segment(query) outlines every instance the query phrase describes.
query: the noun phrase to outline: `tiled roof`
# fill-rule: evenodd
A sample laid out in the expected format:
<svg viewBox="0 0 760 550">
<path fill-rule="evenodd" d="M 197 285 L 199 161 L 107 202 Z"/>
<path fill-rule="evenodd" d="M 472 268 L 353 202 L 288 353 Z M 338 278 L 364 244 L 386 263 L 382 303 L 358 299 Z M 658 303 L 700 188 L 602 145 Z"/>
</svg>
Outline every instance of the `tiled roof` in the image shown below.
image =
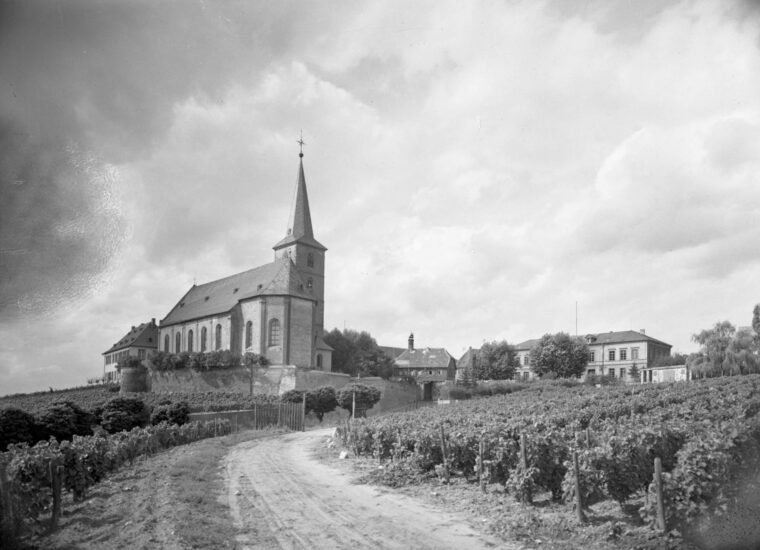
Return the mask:
<svg viewBox="0 0 760 550">
<path fill-rule="evenodd" d="M 644 341 L 656 343 L 671 347 L 671 345 L 651 337 L 638 331 L 629 330 L 627 331 L 612 331 L 604 333 L 588 334 L 581 337 L 585 339 L 593 338 L 591 344 L 621 344 L 635 342 L 640 342 Z M 516 351 L 523 351 L 532 349 L 540 339 L 532 339 L 520 343 L 515 346 Z"/>
<path fill-rule="evenodd" d="M 295 195 L 293 203 L 286 236 L 273 247 L 276 250 L 293 243 L 298 242 L 309 245 L 322 250 L 326 250 L 326 248 L 314 238 L 307 192 L 302 159 L 299 164 L 299 172 Z"/>
<path fill-rule="evenodd" d="M 407 348 L 398 347 L 384 346 L 378 346 L 383 352 L 393 359 L 395 359 L 404 352 Z"/>
<path fill-rule="evenodd" d="M 606 333 L 590 334 L 585 336 L 596 338 L 590 343 L 595 344 L 612 344 L 647 341 L 648 342 L 658 343 L 667 346 L 672 347 L 671 345 L 642 333 L 637 331 L 629 330 L 625 331 L 611 331 Z"/>
<path fill-rule="evenodd" d="M 228 312 L 240 301 L 258 296 L 273 295 L 288 295 L 313 300 L 315 298 L 304 290 L 304 283 L 290 257 L 284 257 L 273 262 L 238 274 L 200 285 L 194 285 L 189 290 L 161 322 L 161 327 Z"/>
<path fill-rule="evenodd" d="M 453 359 L 451 355 L 443 348 L 425 348 L 423 349 L 406 350 L 395 359 L 396 366 L 402 368 L 447 368 Z"/>
<path fill-rule="evenodd" d="M 479 349 L 469 348 L 460 358 L 457 362 L 457 368 L 463 368 L 472 367 L 479 351 Z"/>
<path fill-rule="evenodd" d="M 105 355 L 113 352 L 131 347 L 157 348 L 158 334 L 158 329 L 154 321 L 143 323 L 138 326 L 133 326 L 127 334 L 110 348 L 102 354 Z"/>
</svg>

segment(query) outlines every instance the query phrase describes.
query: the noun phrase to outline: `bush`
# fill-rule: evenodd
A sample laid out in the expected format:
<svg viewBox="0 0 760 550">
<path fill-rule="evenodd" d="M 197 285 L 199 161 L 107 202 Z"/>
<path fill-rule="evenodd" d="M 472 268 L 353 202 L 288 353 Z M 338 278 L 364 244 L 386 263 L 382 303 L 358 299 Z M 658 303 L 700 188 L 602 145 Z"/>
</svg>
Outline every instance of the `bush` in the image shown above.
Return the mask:
<svg viewBox="0 0 760 550">
<path fill-rule="evenodd" d="M 36 420 L 39 433 L 37 439 L 41 440 L 55 437 L 58 441 L 71 440 L 74 435 L 92 435 L 92 425 L 95 420 L 94 415 L 84 410 L 74 403 L 69 401 L 60 401 L 49 406 L 39 414 Z"/>
<path fill-rule="evenodd" d="M 189 406 L 187 402 L 184 401 L 180 402 L 163 404 L 156 407 L 151 415 L 150 423 L 155 426 L 161 422 L 167 422 L 171 424 L 183 425 L 189 422 Z"/>
<path fill-rule="evenodd" d="M 374 406 L 380 399 L 382 394 L 380 390 L 374 387 L 361 384 L 355 383 L 344 387 L 338 392 L 336 397 L 338 406 L 351 412 L 355 395 L 357 417 L 362 417 L 366 416 L 366 411 Z"/>
<path fill-rule="evenodd" d="M 36 424 L 34 417 L 30 414 L 20 409 L 14 408 L 8 408 L 4 409 L 0 409 L 0 451 L 5 451 L 8 445 L 18 443 L 27 443 L 32 444 L 35 440 Z"/>
<path fill-rule="evenodd" d="M 449 390 L 449 399 L 458 400 L 464 400 L 472 398 L 472 393 L 469 389 L 463 388 L 453 388 Z"/>
<path fill-rule="evenodd" d="M 144 402 L 138 398 L 124 397 L 117 397 L 110 400 L 104 405 L 101 417 L 101 425 L 108 433 L 114 433 L 146 425 L 150 417 L 150 412 Z"/>
<path fill-rule="evenodd" d="M 325 413 L 333 411 L 337 406 L 336 391 L 334 387 L 330 386 L 323 386 L 306 392 L 306 413 L 314 412 L 321 423 Z M 285 402 L 298 403 L 302 403 L 304 391 L 300 390 L 290 390 L 281 396 L 281 401 Z M 358 397 L 357 399 L 357 408 L 358 406 Z"/>
</svg>

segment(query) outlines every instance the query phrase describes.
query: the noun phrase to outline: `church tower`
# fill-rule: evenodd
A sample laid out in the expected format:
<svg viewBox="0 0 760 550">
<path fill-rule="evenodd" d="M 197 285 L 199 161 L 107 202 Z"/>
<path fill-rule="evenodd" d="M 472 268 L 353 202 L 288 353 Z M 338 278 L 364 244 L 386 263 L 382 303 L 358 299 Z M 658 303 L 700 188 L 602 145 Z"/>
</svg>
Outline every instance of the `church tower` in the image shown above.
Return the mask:
<svg viewBox="0 0 760 550">
<path fill-rule="evenodd" d="M 326 248 L 314 238 L 309 204 L 303 166 L 303 153 L 301 148 L 297 184 L 291 212 L 285 237 L 273 247 L 276 259 L 289 256 L 302 276 L 306 286 L 305 290 L 315 298 L 316 302 L 314 317 L 314 329 L 313 340 L 317 352 L 321 346 L 324 323 L 325 256 Z M 314 362 L 319 366 L 322 361 L 318 356 Z M 303 146 L 303 140 L 298 142 Z"/>
</svg>

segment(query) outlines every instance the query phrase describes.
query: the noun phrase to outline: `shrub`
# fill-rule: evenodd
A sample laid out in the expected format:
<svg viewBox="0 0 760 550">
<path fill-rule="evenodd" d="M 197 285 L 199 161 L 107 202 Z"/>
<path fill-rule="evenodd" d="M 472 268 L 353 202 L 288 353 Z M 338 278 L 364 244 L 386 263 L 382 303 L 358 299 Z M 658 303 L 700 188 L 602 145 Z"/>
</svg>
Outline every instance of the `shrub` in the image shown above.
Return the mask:
<svg viewBox="0 0 760 550">
<path fill-rule="evenodd" d="M 130 430 L 135 427 L 140 427 L 148 423 L 151 414 L 143 401 L 137 398 L 125 397 L 117 397 L 110 400 L 104 405 L 101 417 L 101 425 L 108 433 L 114 433 L 125 430 Z"/>
<path fill-rule="evenodd" d="M 330 386 L 323 386 L 306 392 L 306 413 L 313 411 L 321 423 L 325 413 L 333 411 L 337 406 L 336 391 L 334 387 Z M 281 396 L 281 401 L 285 402 L 298 403 L 302 403 L 304 391 L 300 390 L 290 390 Z M 358 406 L 358 397 L 357 399 L 357 408 Z"/>
<path fill-rule="evenodd" d="M 91 427 L 95 420 L 94 415 L 84 410 L 71 401 L 61 401 L 52 404 L 40 413 L 36 421 L 40 434 L 37 439 L 47 439 L 52 436 L 59 441 L 66 440 L 71 440 L 74 435 L 91 435 L 92 431 Z"/>
<path fill-rule="evenodd" d="M 453 388 L 449 390 L 449 399 L 458 400 L 464 400 L 472 398 L 472 393 L 469 389 L 463 388 Z"/>
<path fill-rule="evenodd" d="M 351 412 L 355 396 L 357 417 L 362 417 L 366 416 L 366 411 L 374 406 L 380 399 L 382 395 L 380 390 L 374 387 L 361 384 L 355 383 L 344 387 L 338 392 L 336 397 L 338 406 Z"/>
<path fill-rule="evenodd" d="M 189 420 L 189 406 L 187 402 L 181 401 L 182 402 L 171 403 L 167 403 L 160 405 L 154 409 L 150 420 L 152 425 L 156 425 L 163 421 L 173 424 L 181 425 L 186 424 Z"/>
<path fill-rule="evenodd" d="M 0 409 L 0 451 L 5 451 L 8 445 L 12 444 L 25 442 L 30 444 L 34 442 L 35 438 L 36 424 L 34 417 L 30 414 L 20 409 L 14 408 L 7 408 L 5 409 Z"/>
</svg>

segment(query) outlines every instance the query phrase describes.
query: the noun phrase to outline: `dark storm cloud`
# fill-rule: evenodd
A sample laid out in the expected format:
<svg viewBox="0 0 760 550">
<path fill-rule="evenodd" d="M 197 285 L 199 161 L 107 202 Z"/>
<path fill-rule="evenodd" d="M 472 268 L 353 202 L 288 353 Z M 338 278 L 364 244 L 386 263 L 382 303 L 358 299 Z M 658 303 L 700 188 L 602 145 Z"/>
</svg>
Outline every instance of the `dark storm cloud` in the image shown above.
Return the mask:
<svg viewBox="0 0 760 550">
<path fill-rule="evenodd" d="M 212 100 L 223 93 L 232 78 L 245 78 L 290 41 L 286 18 L 290 6 L 282 2 L 263 18 L 260 5 L 174 2 L 21 2 L 0 3 L 0 211 L 0 314 L 8 317 L 51 309 L 88 291 L 118 251 L 128 224 L 114 204 L 110 186 L 121 183 L 108 165 L 132 161 L 150 154 L 151 148 L 170 126 L 173 104 L 193 95 Z"/>
</svg>

